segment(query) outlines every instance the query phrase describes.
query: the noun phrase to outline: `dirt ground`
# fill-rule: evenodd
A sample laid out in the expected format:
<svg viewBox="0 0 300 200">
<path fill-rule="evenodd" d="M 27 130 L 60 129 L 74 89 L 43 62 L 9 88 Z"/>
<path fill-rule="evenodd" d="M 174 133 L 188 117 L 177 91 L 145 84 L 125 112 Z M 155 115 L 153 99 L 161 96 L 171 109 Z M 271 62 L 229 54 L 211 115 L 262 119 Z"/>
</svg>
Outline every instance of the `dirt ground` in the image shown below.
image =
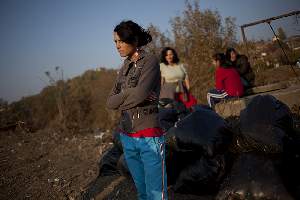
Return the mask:
<svg viewBox="0 0 300 200">
<path fill-rule="evenodd" d="M 71 200 L 76 199 L 92 199 L 91 196 L 95 196 L 94 199 L 125 200 L 132 200 L 136 199 L 136 192 L 133 184 L 131 180 L 119 175 L 103 177 L 97 179 L 98 171 L 98 162 L 103 152 L 112 145 L 111 140 L 111 133 L 92 132 L 68 134 L 51 130 L 45 130 L 32 133 L 27 133 L 21 130 L 13 132 L 0 132 L 0 199 L 6 200 L 11 199 L 67 199 Z M 169 195 L 171 199 L 185 200 L 204 199 L 212 199 L 212 196 L 200 196 L 174 194 L 170 188 Z"/>
<path fill-rule="evenodd" d="M 110 132 L 90 131 L 70 133 L 56 131 L 52 129 L 41 130 L 36 132 L 30 133 L 18 129 L 15 131 L 10 131 L 0 132 L 0 200 L 33 199 L 64 199 L 68 200 L 83 199 L 90 199 L 91 195 L 96 197 L 93 199 L 118 200 L 132 200 L 136 199 L 136 192 L 133 184 L 131 180 L 119 175 L 103 177 L 97 179 L 98 173 L 98 163 L 104 151 L 113 145 Z M 212 196 L 201 196 L 185 195 L 174 193 L 171 188 L 169 191 L 169 199 L 182 200 L 188 200 L 205 199 L 209 200 L 215 198 Z M 280 70 L 273 70 L 271 78 L 282 74 Z M 265 73 L 258 77 L 258 82 L 266 82 Z M 296 126 L 299 130 L 300 121 L 298 117 L 296 120 Z M 299 107 L 294 111 L 299 115 Z M 267 83 L 274 82 L 270 79 Z M 288 77 L 292 74 L 286 74 Z"/>
<path fill-rule="evenodd" d="M 133 184 L 131 180 L 119 175 L 109 176 L 98 178 L 98 163 L 103 152 L 112 145 L 110 132 L 100 133 L 102 132 L 70 133 L 64 133 L 51 130 L 46 130 L 30 133 L 20 130 L 13 132 L 0 132 L 0 199 L 6 200 L 19 199 L 56 199 L 75 200 L 79 199 L 132 200 L 136 199 L 136 192 Z M 214 198 L 213 196 L 202 196 L 186 195 L 175 193 L 170 188 L 169 193 L 169 199 L 173 200 L 210 200 Z M 300 118 L 298 114 L 295 120 L 296 128 L 300 133 Z"/>
<path fill-rule="evenodd" d="M 46 130 L 33 133 L 28 133 L 20 131 L 16 132 L 1 132 L 0 137 L 0 157 L 1 161 L 0 190 L 0 199 L 75 199 L 79 197 L 84 188 L 97 174 L 97 162 L 101 154 L 109 144 L 102 144 L 102 140 L 95 138 L 95 134 L 80 134 L 69 135 L 49 130 Z"/>
</svg>

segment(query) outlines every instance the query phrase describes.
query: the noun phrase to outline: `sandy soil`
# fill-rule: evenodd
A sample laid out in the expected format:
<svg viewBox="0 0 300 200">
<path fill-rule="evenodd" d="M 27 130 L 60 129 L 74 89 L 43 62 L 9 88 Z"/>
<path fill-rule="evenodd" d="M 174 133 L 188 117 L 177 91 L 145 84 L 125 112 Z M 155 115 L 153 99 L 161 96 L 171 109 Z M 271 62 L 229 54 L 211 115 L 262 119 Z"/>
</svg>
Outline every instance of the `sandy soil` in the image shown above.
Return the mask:
<svg viewBox="0 0 300 200">
<path fill-rule="evenodd" d="M 113 145 L 111 142 L 111 133 L 90 132 L 82 133 L 68 133 L 58 132 L 51 130 L 46 130 L 30 133 L 20 130 L 13 132 L 0 132 L 0 199 L 71 199 L 99 199 L 132 200 L 136 199 L 136 192 L 133 184 L 131 180 L 120 175 L 109 176 L 98 178 L 98 163 L 102 154 L 105 150 Z M 199 196 L 175 194 L 170 188 L 169 193 L 171 199 L 185 200 L 204 199 L 212 199 L 212 196 Z"/>
</svg>

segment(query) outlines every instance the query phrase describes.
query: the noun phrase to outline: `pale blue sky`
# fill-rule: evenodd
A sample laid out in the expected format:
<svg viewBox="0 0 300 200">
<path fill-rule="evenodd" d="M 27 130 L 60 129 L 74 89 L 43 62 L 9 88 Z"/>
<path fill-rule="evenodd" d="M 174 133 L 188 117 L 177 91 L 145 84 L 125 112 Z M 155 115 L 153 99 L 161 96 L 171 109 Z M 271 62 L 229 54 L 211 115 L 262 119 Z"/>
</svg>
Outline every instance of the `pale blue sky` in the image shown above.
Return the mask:
<svg viewBox="0 0 300 200">
<path fill-rule="evenodd" d="M 47 80 L 44 74 L 45 70 L 54 72 L 54 66 L 61 66 L 67 79 L 81 74 L 87 70 L 101 66 L 118 68 L 122 61 L 115 49 L 112 39 L 113 28 L 121 21 L 125 19 L 130 19 L 145 27 L 151 23 L 159 27 L 161 31 L 170 30 L 169 20 L 173 17 L 181 14 L 184 9 L 185 1 L 180 0 L 76 0 L 0 0 L 0 98 L 11 101 L 17 100 L 22 97 L 38 93 L 47 84 L 41 80 Z M 223 18 L 229 16 L 236 17 L 237 26 L 250 22 L 279 15 L 293 11 L 300 10 L 300 0 L 294 0 L 208 0 L 200 0 L 200 8 L 218 10 Z M 271 34 L 267 26 L 263 25 L 254 30 L 246 30 L 247 36 L 251 38 L 268 38 Z M 295 30 L 292 20 L 279 20 L 273 26 L 284 26 L 288 35 L 300 33 Z"/>
</svg>

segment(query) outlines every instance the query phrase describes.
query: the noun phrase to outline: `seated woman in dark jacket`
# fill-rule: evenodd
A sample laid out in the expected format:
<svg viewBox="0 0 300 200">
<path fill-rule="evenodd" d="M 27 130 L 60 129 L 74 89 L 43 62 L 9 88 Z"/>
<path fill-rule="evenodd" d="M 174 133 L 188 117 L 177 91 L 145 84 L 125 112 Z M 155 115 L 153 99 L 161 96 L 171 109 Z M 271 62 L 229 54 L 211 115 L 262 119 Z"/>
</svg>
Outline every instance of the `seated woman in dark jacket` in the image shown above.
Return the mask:
<svg viewBox="0 0 300 200">
<path fill-rule="evenodd" d="M 245 88 L 248 88 L 253 86 L 254 84 L 255 75 L 254 74 L 251 67 L 249 62 L 247 56 L 239 54 L 238 53 L 234 48 L 228 48 L 226 51 L 226 60 L 230 62 L 233 67 L 235 67 L 239 74 L 241 78 L 243 84 Z"/>
<path fill-rule="evenodd" d="M 214 107 L 215 104 L 219 102 L 223 99 L 226 99 L 232 97 L 241 97 L 244 93 L 244 88 L 239 75 L 237 71 L 234 67 L 230 66 L 228 66 L 225 59 L 225 55 L 222 53 L 218 53 L 213 56 L 213 64 L 214 64 L 216 68 L 215 75 L 215 89 L 211 90 L 208 92 L 207 97 L 208 103 L 210 107 Z"/>
</svg>

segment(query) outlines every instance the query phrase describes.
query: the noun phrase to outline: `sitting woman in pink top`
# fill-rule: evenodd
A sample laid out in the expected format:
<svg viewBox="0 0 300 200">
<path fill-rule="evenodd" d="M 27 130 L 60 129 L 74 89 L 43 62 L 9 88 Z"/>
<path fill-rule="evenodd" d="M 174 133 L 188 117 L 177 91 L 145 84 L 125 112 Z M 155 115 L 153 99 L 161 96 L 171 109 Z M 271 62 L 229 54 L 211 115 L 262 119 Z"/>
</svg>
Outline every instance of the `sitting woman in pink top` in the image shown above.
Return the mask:
<svg viewBox="0 0 300 200">
<path fill-rule="evenodd" d="M 218 53 L 213 56 L 213 64 L 214 64 L 216 68 L 215 77 L 215 89 L 209 91 L 207 95 L 207 97 L 208 103 L 210 107 L 214 107 L 215 104 L 219 102 L 223 99 L 227 99 L 233 97 L 240 97 L 243 95 L 244 91 L 243 85 L 242 83 L 239 75 L 235 68 L 231 66 L 227 66 L 225 62 L 225 55 L 222 53 Z"/>
</svg>

